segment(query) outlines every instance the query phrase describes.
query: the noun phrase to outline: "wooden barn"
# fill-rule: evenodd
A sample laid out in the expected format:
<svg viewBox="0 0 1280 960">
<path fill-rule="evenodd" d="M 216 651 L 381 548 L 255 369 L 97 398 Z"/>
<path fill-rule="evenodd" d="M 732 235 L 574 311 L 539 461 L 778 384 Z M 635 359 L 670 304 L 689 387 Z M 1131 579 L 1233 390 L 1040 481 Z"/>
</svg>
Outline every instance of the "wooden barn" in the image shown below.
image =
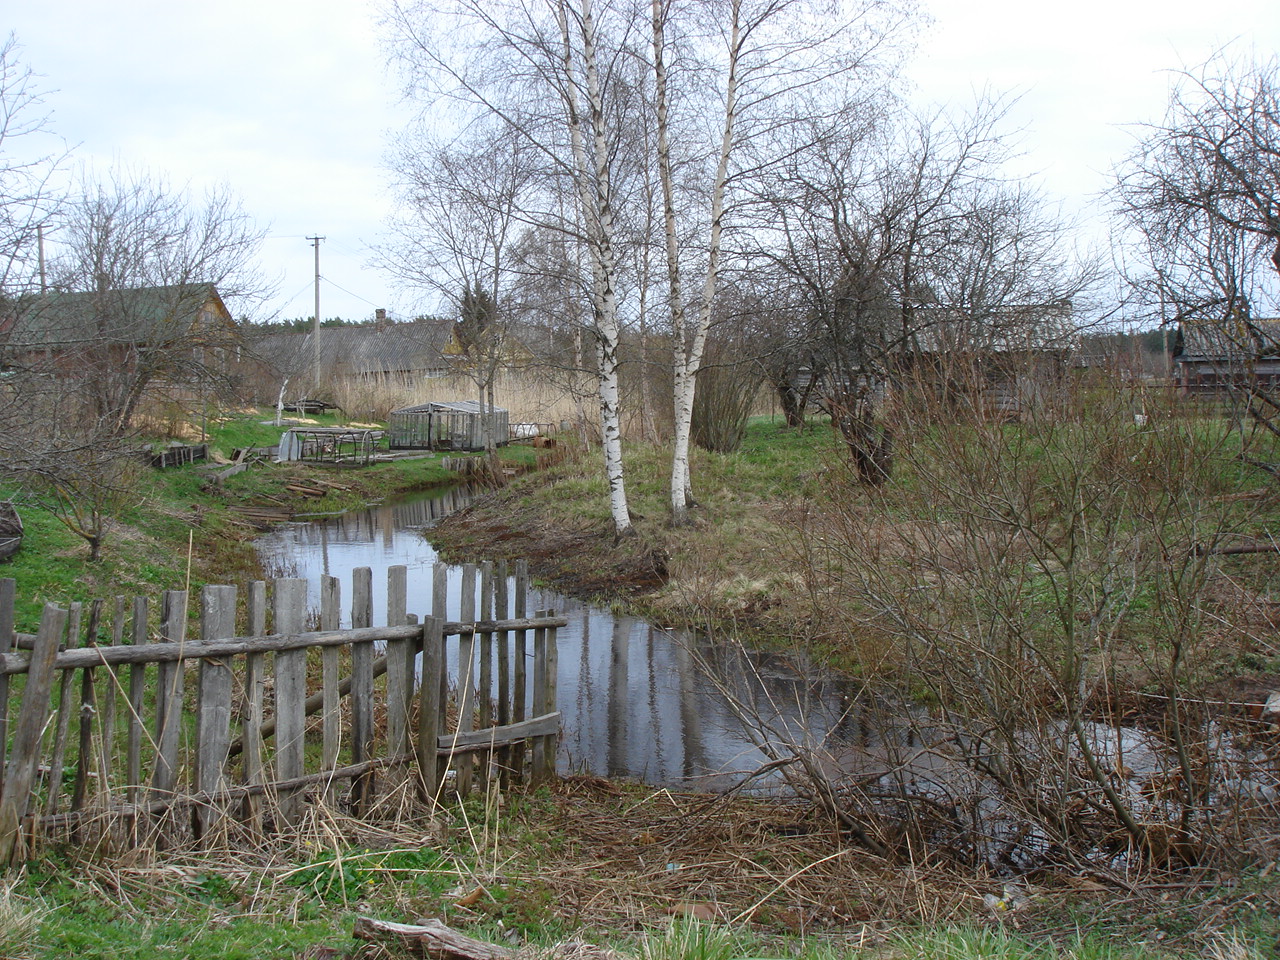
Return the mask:
<svg viewBox="0 0 1280 960">
<path fill-rule="evenodd" d="M 496 445 L 505 445 L 509 438 L 509 413 L 505 408 L 496 407 L 490 412 L 483 411 L 478 401 L 450 401 L 446 402 L 431 402 L 394 411 L 390 414 L 388 428 L 389 445 L 391 449 L 412 449 L 476 451 L 485 449 L 486 436 L 492 436 Z"/>
</svg>

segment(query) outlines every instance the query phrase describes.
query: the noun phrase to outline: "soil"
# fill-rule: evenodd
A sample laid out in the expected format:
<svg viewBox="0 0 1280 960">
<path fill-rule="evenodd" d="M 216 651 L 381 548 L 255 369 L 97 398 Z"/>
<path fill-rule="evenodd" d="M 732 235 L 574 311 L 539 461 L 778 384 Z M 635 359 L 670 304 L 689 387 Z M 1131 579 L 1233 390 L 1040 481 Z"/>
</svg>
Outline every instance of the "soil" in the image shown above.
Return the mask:
<svg viewBox="0 0 1280 960">
<path fill-rule="evenodd" d="M 517 524 L 504 514 L 500 500 L 490 496 L 442 520 L 431 532 L 431 539 L 443 558 L 450 563 L 472 558 L 480 552 L 489 559 L 527 559 L 533 577 L 563 593 L 588 599 L 596 598 L 641 597 L 664 586 L 668 578 L 667 558 L 662 551 L 636 537 L 615 541 L 608 529 L 584 525 L 574 526 L 537 521 Z"/>
</svg>

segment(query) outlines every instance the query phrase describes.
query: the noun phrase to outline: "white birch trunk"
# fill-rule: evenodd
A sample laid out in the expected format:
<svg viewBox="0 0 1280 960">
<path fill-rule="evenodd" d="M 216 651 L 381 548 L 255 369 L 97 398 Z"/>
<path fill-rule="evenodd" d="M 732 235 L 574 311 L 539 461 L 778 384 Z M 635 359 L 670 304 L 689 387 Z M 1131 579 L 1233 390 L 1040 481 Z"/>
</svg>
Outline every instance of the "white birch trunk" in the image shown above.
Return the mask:
<svg viewBox="0 0 1280 960">
<path fill-rule="evenodd" d="M 652 0 L 656 97 L 657 101 L 659 168 L 663 186 L 665 230 L 672 303 L 674 352 L 673 389 L 674 434 L 670 491 L 671 521 L 675 526 L 688 522 L 688 510 L 694 504 L 689 463 L 692 416 L 697 377 L 705 348 L 717 283 L 720 258 L 725 193 L 737 111 L 738 67 L 742 41 L 740 0 L 733 1 L 722 140 L 712 194 L 707 268 L 696 322 L 691 332 L 686 328 L 679 272 L 679 262 L 668 134 L 667 99 L 662 0 Z"/>
<path fill-rule="evenodd" d="M 592 295 L 594 303 L 603 448 L 611 515 L 618 538 L 633 533 L 625 489 L 619 409 L 618 360 L 619 323 L 614 278 L 617 272 L 616 255 L 612 242 L 614 230 L 603 100 L 596 61 L 595 19 L 591 0 L 582 0 L 580 22 L 593 148 L 588 156 L 572 79 L 574 75 L 567 19 L 563 6 L 556 8 L 564 45 L 564 65 L 572 145 L 580 197 L 592 260 Z"/>
</svg>

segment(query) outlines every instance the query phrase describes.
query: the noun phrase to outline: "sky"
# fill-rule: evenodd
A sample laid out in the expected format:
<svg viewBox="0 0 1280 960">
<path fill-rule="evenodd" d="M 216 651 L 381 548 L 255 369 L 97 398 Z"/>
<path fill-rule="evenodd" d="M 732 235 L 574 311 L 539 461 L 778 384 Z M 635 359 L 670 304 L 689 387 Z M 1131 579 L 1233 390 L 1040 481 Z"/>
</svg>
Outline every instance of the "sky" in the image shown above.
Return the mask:
<svg viewBox="0 0 1280 960">
<path fill-rule="evenodd" d="M 306 317 L 313 313 L 314 248 L 306 237 L 320 235 L 321 316 L 368 318 L 378 306 L 407 319 L 423 308 L 376 268 L 374 254 L 391 204 L 384 163 L 389 136 L 409 120 L 394 76 L 385 67 L 373 5 L 362 0 L 227 0 L 206 4 L 150 0 L 45 0 L 38 4 L 8 0 L 0 25 L 17 35 L 24 62 L 38 73 L 55 131 L 72 147 L 74 164 L 105 171 L 113 165 L 146 170 L 197 191 L 224 184 L 241 197 L 245 208 L 268 232 L 262 251 L 263 273 L 277 281 L 277 295 L 261 307 L 258 319 Z M 1280 50 L 1280 3 L 1275 0 L 1069 0 L 1051 3 L 1016 0 L 920 0 L 931 18 L 905 71 L 922 103 L 968 104 L 981 89 L 1019 96 L 1009 118 L 1023 152 L 1021 169 L 1040 178 L 1047 193 L 1082 220 L 1090 243 L 1106 235 L 1096 198 L 1108 183 L 1108 172 L 1133 144 L 1134 124 L 1161 118 L 1174 70 L 1197 65 L 1226 43 L 1270 57 Z"/>
</svg>

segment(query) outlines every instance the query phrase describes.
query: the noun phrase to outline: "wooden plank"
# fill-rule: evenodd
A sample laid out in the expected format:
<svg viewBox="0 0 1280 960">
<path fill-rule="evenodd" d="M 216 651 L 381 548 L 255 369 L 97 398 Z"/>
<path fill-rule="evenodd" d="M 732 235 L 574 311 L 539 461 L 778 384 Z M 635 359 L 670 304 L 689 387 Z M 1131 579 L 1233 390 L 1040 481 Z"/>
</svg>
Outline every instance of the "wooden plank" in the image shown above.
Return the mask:
<svg viewBox="0 0 1280 960">
<path fill-rule="evenodd" d="M 41 739 L 50 710 L 50 699 L 54 677 L 54 660 L 67 624 L 68 612 L 46 603 L 36 638 L 22 702 L 14 729 L 2 794 L 0 794 L 0 869 L 24 855 L 19 841 L 22 822 L 27 815 L 40 754 Z"/>
<path fill-rule="evenodd" d="M 16 639 L 15 632 L 16 581 L 11 578 L 0 578 L 0 655 L 8 654 L 14 648 Z M 10 682 L 6 674 L 0 677 L 0 790 L 3 790 L 3 773 L 6 763 L 6 753 L 9 736 L 9 690 Z"/>
<path fill-rule="evenodd" d="M 281 651 L 275 658 L 276 780 L 286 780 L 304 775 L 305 764 L 306 649 Z M 273 628 L 279 633 L 300 632 L 304 623 L 306 612 L 307 581 L 299 578 L 281 578 L 274 581 L 273 602 Z M 301 815 L 301 798 L 296 792 L 286 791 L 277 795 L 281 816 L 286 823 L 295 823 Z"/>
<path fill-rule="evenodd" d="M 547 697 L 547 654 L 546 629 L 540 628 L 535 630 L 533 639 L 534 651 L 532 706 L 534 714 L 539 716 L 550 712 Z M 538 737 L 532 741 L 532 761 L 531 782 L 536 785 L 548 777 L 548 765 L 544 739 Z"/>
<path fill-rule="evenodd" d="M 448 585 L 447 566 L 437 560 L 432 567 L 432 615 L 442 621 L 447 618 L 447 589 Z M 438 724 L 442 730 L 445 724 L 448 699 L 448 670 L 442 667 L 440 674 L 440 686 L 436 700 L 439 708 Z M 448 635 L 447 626 L 441 631 L 441 663 L 448 664 L 447 651 Z M 443 782 L 448 762 L 442 760 L 438 776 L 439 781 Z"/>
<path fill-rule="evenodd" d="M 265 782 L 262 754 L 262 730 L 264 718 L 264 698 L 266 679 L 266 659 L 264 653 L 251 653 L 246 656 L 244 685 L 243 710 L 241 721 L 241 741 L 244 745 L 243 774 L 245 784 L 257 785 Z M 251 636 L 265 635 L 267 615 L 267 582 L 259 580 L 248 583 L 246 602 L 246 631 Z M 242 811 L 244 822 L 254 834 L 260 833 L 262 826 L 262 808 L 260 796 L 254 792 L 245 796 Z"/>
<path fill-rule="evenodd" d="M 100 730 L 101 748 L 99 755 L 99 790 L 104 807 L 110 805 L 115 772 L 117 706 L 120 689 L 120 667 L 108 666 L 105 671 L 106 681 L 103 692 Z M 126 609 L 125 597 L 118 595 L 114 598 L 112 621 L 111 647 L 122 647 L 125 633 Z"/>
<path fill-rule="evenodd" d="M 386 711 L 387 719 L 387 750 L 390 755 L 396 755 L 409 750 L 408 725 L 410 698 L 412 690 L 413 643 L 411 639 L 388 641 L 385 650 L 387 661 Z M 401 626 L 407 622 L 407 568 L 403 565 L 395 565 L 387 568 L 387 626 Z"/>
<path fill-rule="evenodd" d="M 66 748 L 69 733 L 74 694 L 74 671 L 64 671 L 59 682 L 59 695 L 54 739 L 47 783 L 47 793 L 44 814 L 48 816 L 57 813 L 62 793 L 62 776 L 65 764 Z M 78 647 L 83 604 L 76 602 L 69 605 L 68 614 L 67 648 Z"/>
<path fill-rule="evenodd" d="M 157 689 L 157 755 L 152 777 L 152 795 L 154 800 L 168 800 L 175 791 L 179 770 L 178 756 L 180 741 L 185 672 L 181 661 L 162 664 Z M 164 642 L 185 644 L 188 597 L 186 591 L 171 591 L 164 592 L 160 635 Z"/>
<path fill-rule="evenodd" d="M 474 634 L 459 636 L 457 679 L 457 731 L 464 732 L 474 729 L 475 688 Z M 462 570 L 459 619 L 464 623 L 475 620 L 477 568 L 475 564 L 464 564 Z M 452 764 L 456 772 L 455 782 L 459 795 L 464 797 L 470 794 L 473 781 L 473 759 L 468 755 L 454 759 Z"/>
<path fill-rule="evenodd" d="M 359 915 L 354 923 L 352 936 L 356 939 L 375 942 L 383 955 L 430 957 L 436 960 L 513 960 L 518 955 L 514 950 L 486 941 L 477 940 L 452 929 L 439 920 L 429 919 L 413 925 L 396 923 Z"/>
<path fill-rule="evenodd" d="M 232 664 L 229 658 L 205 658 L 200 661 L 196 710 L 197 729 L 195 775 L 195 789 L 199 792 L 216 792 L 225 786 L 225 769 L 230 741 L 232 704 L 234 690 Z M 234 636 L 237 596 L 236 587 L 227 585 L 205 585 L 201 594 L 200 644 Z M 193 830 L 197 840 L 202 839 L 221 822 L 224 812 L 207 805 L 194 807 Z"/>
<path fill-rule="evenodd" d="M 438 701 L 440 686 L 439 677 L 445 672 L 443 666 L 442 619 L 431 616 L 425 618 L 423 628 L 421 679 L 419 686 L 419 703 L 417 733 L 415 742 L 421 798 L 434 805 L 439 802 L 441 783 L 437 745 L 440 726 L 440 707 Z"/>
<path fill-rule="evenodd" d="M 97 766 L 93 733 L 94 722 L 98 715 L 97 696 L 95 686 L 96 668 L 86 668 L 81 675 L 80 705 L 78 720 L 78 741 L 77 764 L 71 804 L 72 811 L 81 810 L 86 798 L 90 776 Z M 85 635 L 85 646 L 96 648 L 103 603 L 99 597 L 91 602 L 89 620 Z"/>
<path fill-rule="evenodd" d="M 478 726 L 483 729 L 492 726 L 492 700 L 494 652 L 492 631 L 478 632 L 479 675 L 478 692 Z M 484 621 L 493 619 L 494 591 L 493 579 L 494 569 L 492 561 L 483 561 L 480 565 L 480 606 L 478 619 Z M 480 763 L 477 769 L 477 776 L 482 789 L 487 785 L 492 757 Z"/>
<path fill-rule="evenodd" d="M 544 711 L 553 712 L 557 710 L 558 680 L 558 636 L 556 627 L 544 627 L 546 653 Z M 546 765 L 546 776 L 554 777 L 556 773 L 556 765 L 559 727 L 558 724 L 543 736 L 544 754 Z M 544 611 L 547 618 L 553 618 L 555 614 L 551 609 Z"/>
<path fill-rule="evenodd" d="M 59 671 L 106 665 L 146 663 L 169 663 L 182 659 L 229 656 L 308 649 L 327 646 L 345 646 L 354 643 L 374 643 L 413 638 L 418 633 L 415 626 L 405 625 L 398 627 L 372 627 L 353 630 L 304 632 L 255 638 L 234 638 L 195 648 L 178 643 L 160 642 L 139 647 L 127 646 L 121 648 L 101 647 L 94 649 L 65 650 L 59 653 L 56 666 Z M 506 621 L 445 622 L 444 629 L 446 635 L 470 636 L 479 633 L 565 625 L 567 621 L 564 617 L 511 619 Z M 27 672 L 28 659 L 23 653 L 0 654 L 0 673 L 13 675 Z M 19 643 L 25 635 L 19 634 Z"/>
<path fill-rule="evenodd" d="M 327 646 L 322 649 L 321 704 L 322 728 L 322 770 L 332 770 L 337 767 L 341 748 L 339 674 L 339 647 Z M 336 577 L 323 575 L 320 584 L 320 630 L 336 630 L 340 627 L 341 611 L 341 580 Z M 336 783 L 331 782 L 324 792 L 326 800 L 332 804 L 336 799 Z"/>
<path fill-rule="evenodd" d="M 129 705 L 126 752 L 126 790 L 128 803 L 136 805 L 139 801 L 142 784 L 141 760 L 144 723 L 146 676 L 146 663 L 138 663 L 130 667 L 128 699 Z M 148 642 L 148 600 L 142 596 L 133 600 L 132 617 L 132 645 L 140 647 Z"/>
<path fill-rule="evenodd" d="M 506 745 L 534 737 L 544 737 L 558 733 L 561 717 L 558 711 L 510 724 L 438 736 L 439 750 L 446 752 Z"/>
<path fill-rule="evenodd" d="M 510 630 L 497 633 L 497 724 L 502 727 L 512 722 L 511 710 Z M 509 611 L 509 596 L 508 569 L 505 561 L 499 561 L 495 568 L 494 619 L 499 621 L 507 619 Z M 507 746 L 498 753 L 496 761 L 499 768 L 500 786 L 504 789 L 508 788 L 511 782 L 513 750 Z"/>
<path fill-rule="evenodd" d="M 350 692 L 353 762 L 359 763 L 372 759 L 374 734 L 373 725 L 373 696 L 374 690 L 373 649 L 370 643 L 354 643 L 351 650 L 352 670 L 352 683 Z M 372 623 L 372 571 L 368 566 L 353 569 L 353 603 L 351 617 L 353 628 L 371 627 Z M 352 790 L 353 808 L 358 814 L 372 797 L 373 783 L 371 777 L 354 781 Z"/>
<path fill-rule="evenodd" d="M 514 634 L 513 669 L 513 696 L 512 721 L 528 718 L 527 705 L 527 697 L 528 635 L 526 630 L 517 628 Z M 513 609 L 513 617 L 518 620 L 524 619 L 526 614 L 529 579 L 527 561 L 522 559 L 516 562 Z"/>
</svg>

